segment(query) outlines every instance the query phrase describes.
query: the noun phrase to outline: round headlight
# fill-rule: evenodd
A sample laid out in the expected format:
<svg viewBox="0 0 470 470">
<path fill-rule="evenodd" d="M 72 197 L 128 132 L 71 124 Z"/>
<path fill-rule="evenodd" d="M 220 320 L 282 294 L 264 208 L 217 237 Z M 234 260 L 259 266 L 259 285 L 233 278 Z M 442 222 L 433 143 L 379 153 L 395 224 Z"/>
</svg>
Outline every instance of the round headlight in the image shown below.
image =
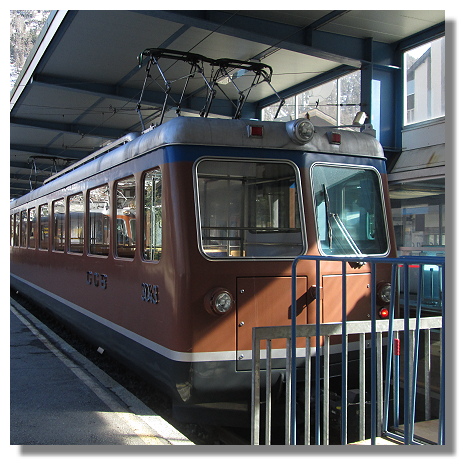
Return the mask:
<svg viewBox="0 0 470 470">
<path fill-rule="evenodd" d="M 383 282 L 378 285 L 377 292 L 377 299 L 380 303 L 385 304 L 386 304 L 390 303 L 392 294 L 391 291 L 391 284 L 387 282 Z"/>
<path fill-rule="evenodd" d="M 299 120 L 290 121 L 286 123 L 286 129 L 288 134 L 292 141 L 299 144 L 304 144 L 310 141 L 313 137 L 315 131 L 312 123 L 307 119 L 297 119 Z"/>
<path fill-rule="evenodd" d="M 226 289 L 220 288 L 216 288 L 209 292 L 205 297 L 205 301 L 204 301 L 206 309 L 209 313 L 220 315 L 230 312 L 234 306 L 234 301 L 232 296 Z"/>
</svg>

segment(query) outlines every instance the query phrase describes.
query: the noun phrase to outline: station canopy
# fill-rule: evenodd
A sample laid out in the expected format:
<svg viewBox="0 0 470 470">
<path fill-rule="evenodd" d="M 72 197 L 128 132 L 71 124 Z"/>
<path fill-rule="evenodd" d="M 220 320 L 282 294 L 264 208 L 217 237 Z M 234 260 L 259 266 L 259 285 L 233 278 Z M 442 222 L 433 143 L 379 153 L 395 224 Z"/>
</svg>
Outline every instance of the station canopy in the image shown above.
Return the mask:
<svg viewBox="0 0 470 470">
<path fill-rule="evenodd" d="M 48 177 L 92 153 L 112 141 L 132 132 L 138 132 L 181 115 L 192 116 L 256 118 L 261 108 L 275 103 L 331 77 L 357 70 L 372 62 L 387 67 L 399 44 L 432 28 L 443 27 L 444 11 L 416 10 L 307 10 L 251 10 L 245 11 L 199 10 L 79 11 L 62 10 L 52 12 L 11 93 L 10 102 L 10 198 L 16 198 L 43 184 Z M 249 89 L 255 78 L 260 84 Z"/>
</svg>

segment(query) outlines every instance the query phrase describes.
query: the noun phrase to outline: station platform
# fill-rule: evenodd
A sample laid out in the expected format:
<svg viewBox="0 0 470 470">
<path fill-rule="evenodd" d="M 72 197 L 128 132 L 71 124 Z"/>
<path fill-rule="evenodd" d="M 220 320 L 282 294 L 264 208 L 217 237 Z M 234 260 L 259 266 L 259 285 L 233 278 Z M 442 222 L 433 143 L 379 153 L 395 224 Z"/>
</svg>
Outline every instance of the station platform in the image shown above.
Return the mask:
<svg viewBox="0 0 470 470">
<path fill-rule="evenodd" d="M 166 421 L 66 343 L 11 298 L 10 301 L 10 445 L 192 445 L 193 443 Z"/>
</svg>

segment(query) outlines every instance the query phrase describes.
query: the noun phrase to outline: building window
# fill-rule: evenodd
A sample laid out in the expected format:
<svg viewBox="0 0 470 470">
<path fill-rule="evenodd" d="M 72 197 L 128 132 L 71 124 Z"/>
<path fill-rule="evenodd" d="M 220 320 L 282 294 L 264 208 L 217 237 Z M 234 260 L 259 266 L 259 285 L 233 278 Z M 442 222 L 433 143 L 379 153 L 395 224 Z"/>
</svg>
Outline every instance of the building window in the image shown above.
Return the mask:
<svg viewBox="0 0 470 470">
<path fill-rule="evenodd" d="M 300 118 L 308 117 L 316 126 L 328 126 L 351 125 L 356 114 L 361 110 L 360 106 L 361 100 L 361 72 L 357 71 L 325 83 L 301 93 L 287 98 L 284 105 L 279 112 L 276 121 L 288 121 Z M 277 103 L 262 109 L 262 120 L 273 121 L 280 104 Z"/>
<path fill-rule="evenodd" d="M 444 37 L 405 52 L 404 57 L 405 77 L 404 75 L 405 101 L 404 125 L 408 125 L 421 122 L 445 116 L 445 39 Z"/>
<path fill-rule="evenodd" d="M 89 252 L 92 254 L 107 256 L 109 253 L 110 227 L 109 212 L 110 202 L 108 185 L 104 185 L 97 188 L 90 190 L 88 203 L 89 215 Z"/>
<path fill-rule="evenodd" d="M 149 261 L 156 261 L 160 260 L 162 252 L 162 190 L 161 183 L 162 177 L 161 170 L 157 168 L 146 173 L 144 177 L 144 197 L 143 204 L 144 208 L 143 215 L 143 233 L 144 237 L 143 244 L 143 259 Z"/>
<path fill-rule="evenodd" d="M 115 191 L 115 199 L 116 203 L 115 222 L 117 257 L 133 258 L 135 253 L 136 227 L 136 185 L 135 178 L 132 176 L 116 182 Z"/>
</svg>

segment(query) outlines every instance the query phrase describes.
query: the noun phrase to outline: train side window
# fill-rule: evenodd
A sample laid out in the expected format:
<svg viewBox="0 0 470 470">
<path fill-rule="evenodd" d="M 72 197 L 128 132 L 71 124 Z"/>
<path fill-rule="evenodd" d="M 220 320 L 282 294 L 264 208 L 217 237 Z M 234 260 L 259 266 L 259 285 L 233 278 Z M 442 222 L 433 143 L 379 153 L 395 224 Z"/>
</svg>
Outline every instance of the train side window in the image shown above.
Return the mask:
<svg viewBox="0 0 470 470">
<path fill-rule="evenodd" d="M 135 253 L 136 243 L 135 245 L 136 235 L 136 184 L 134 175 L 117 182 L 115 188 L 115 198 L 116 204 L 115 219 L 116 253 L 118 257 L 133 258 Z"/>
<path fill-rule="evenodd" d="M 82 193 L 78 193 L 68 198 L 69 229 L 68 242 L 68 251 L 74 253 L 83 253 L 84 241 L 84 202 Z"/>
<path fill-rule="evenodd" d="M 104 185 L 91 190 L 90 190 L 88 199 L 89 227 L 88 235 L 89 237 L 89 252 L 92 254 L 107 256 L 109 253 L 110 229 L 109 210 L 110 212 L 110 198 L 108 185 Z"/>
<path fill-rule="evenodd" d="M 26 247 L 27 245 L 27 212 L 26 210 L 22 210 L 20 214 L 20 246 L 22 247 Z"/>
<path fill-rule="evenodd" d="M 36 247 L 36 234 L 37 230 L 36 225 L 37 221 L 36 212 L 36 208 L 34 207 L 35 208 L 30 208 L 28 211 L 28 247 L 31 248 L 35 249 Z"/>
<path fill-rule="evenodd" d="M 19 213 L 15 213 L 14 216 L 14 222 L 13 233 L 14 231 L 13 238 L 13 245 L 15 246 L 19 246 L 20 223 L 20 215 Z"/>
<path fill-rule="evenodd" d="M 53 250 L 58 251 L 64 251 L 65 247 L 65 204 L 64 199 L 60 199 L 53 202 L 52 210 L 53 212 Z"/>
<path fill-rule="evenodd" d="M 10 217 L 10 246 L 14 246 L 15 232 L 15 218 L 14 214 L 11 214 Z"/>
<path fill-rule="evenodd" d="M 144 260 L 152 261 L 156 261 L 160 260 L 162 251 L 162 199 L 161 176 L 161 170 L 158 168 L 144 174 L 143 229 L 143 234 L 144 238 L 143 243 L 143 256 Z"/>
<path fill-rule="evenodd" d="M 49 232 L 49 212 L 48 205 L 44 204 L 39 207 L 39 221 L 40 219 L 39 228 L 39 248 L 43 250 L 48 250 Z"/>
</svg>

